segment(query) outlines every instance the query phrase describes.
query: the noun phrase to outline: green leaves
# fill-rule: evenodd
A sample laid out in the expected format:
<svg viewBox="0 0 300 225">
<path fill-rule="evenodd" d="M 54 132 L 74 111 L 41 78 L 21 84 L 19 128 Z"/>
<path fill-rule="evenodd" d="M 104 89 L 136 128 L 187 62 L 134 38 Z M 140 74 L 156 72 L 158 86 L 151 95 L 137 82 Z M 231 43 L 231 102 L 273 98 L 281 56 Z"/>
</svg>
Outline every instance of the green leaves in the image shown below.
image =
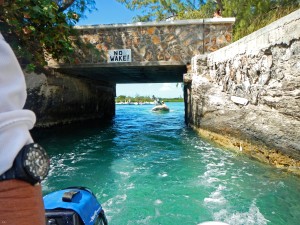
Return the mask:
<svg viewBox="0 0 300 225">
<path fill-rule="evenodd" d="M 75 32 L 72 27 L 72 26 L 78 22 L 80 17 L 83 16 L 85 11 L 94 9 L 95 4 L 94 0 L 70 0 L 68 5 L 62 5 L 66 1 L 55 0 L 7 0 L 3 6 L 0 6 L 0 29 L 3 35 L 11 45 L 17 56 L 21 64 L 32 70 L 32 69 L 46 65 L 45 54 L 49 54 L 54 58 L 58 60 L 63 58 L 66 59 L 72 59 L 71 55 L 73 51 L 73 46 L 69 37 L 74 36 Z M 63 12 L 62 7 L 65 7 Z"/>
<path fill-rule="evenodd" d="M 224 8 L 223 16 L 228 17 L 236 17 L 236 21 L 234 27 L 234 40 L 237 40 L 261 28 L 286 15 L 299 8 L 299 0 L 274 0 L 270 1 L 254 0 L 222 0 Z"/>
<path fill-rule="evenodd" d="M 134 21 L 141 21 L 166 20 L 169 16 L 174 16 L 178 19 L 190 19 L 211 18 L 216 9 L 221 9 L 223 17 L 235 17 L 236 21 L 234 25 L 234 40 L 237 40 L 270 23 L 292 12 L 300 7 L 300 0 L 274 0 L 270 1 L 266 0 L 190 0 L 146 0 L 142 1 L 138 0 L 115 0 L 124 4 L 128 8 L 132 10 L 140 9 L 144 13 L 134 18 Z"/>
<path fill-rule="evenodd" d="M 185 0 L 146 0 L 142 1 L 138 0 L 116 0 L 116 1 L 124 4 L 128 9 L 133 10 L 142 10 L 142 15 L 138 15 L 135 19 L 135 21 L 150 21 L 157 20 L 155 21 L 164 20 L 171 16 L 175 16 L 181 13 L 192 9 L 196 9 L 200 5 L 204 3 L 204 1 L 202 0 L 193 1 Z"/>
</svg>

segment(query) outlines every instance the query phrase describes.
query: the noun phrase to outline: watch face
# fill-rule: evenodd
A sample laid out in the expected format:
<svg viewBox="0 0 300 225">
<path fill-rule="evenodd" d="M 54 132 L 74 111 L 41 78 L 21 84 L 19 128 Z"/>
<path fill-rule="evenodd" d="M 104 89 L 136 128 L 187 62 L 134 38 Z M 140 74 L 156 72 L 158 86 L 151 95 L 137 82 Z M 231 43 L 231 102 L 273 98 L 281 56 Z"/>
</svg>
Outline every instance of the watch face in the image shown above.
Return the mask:
<svg viewBox="0 0 300 225">
<path fill-rule="evenodd" d="M 48 156 L 45 150 L 39 145 L 35 143 L 28 145 L 28 149 L 25 149 L 23 161 L 25 170 L 36 182 L 40 182 L 41 181 L 47 176 L 49 169 L 50 165 L 50 161 Z"/>
</svg>

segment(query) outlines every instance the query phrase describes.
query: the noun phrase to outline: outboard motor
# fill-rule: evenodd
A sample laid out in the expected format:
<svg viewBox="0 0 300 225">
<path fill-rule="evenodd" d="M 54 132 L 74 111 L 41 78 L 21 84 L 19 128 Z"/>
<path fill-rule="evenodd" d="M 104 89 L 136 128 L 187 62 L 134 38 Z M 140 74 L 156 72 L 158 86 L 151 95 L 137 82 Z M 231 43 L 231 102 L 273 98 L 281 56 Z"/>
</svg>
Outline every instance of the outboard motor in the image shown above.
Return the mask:
<svg viewBox="0 0 300 225">
<path fill-rule="evenodd" d="M 82 187 L 71 187 L 51 193 L 43 197 L 44 203 L 46 214 L 45 213 L 46 221 L 46 225 L 108 225 L 107 220 L 103 209 L 101 205 L 97 200 L 95 196 L 88 188 Z"/>
</svg>

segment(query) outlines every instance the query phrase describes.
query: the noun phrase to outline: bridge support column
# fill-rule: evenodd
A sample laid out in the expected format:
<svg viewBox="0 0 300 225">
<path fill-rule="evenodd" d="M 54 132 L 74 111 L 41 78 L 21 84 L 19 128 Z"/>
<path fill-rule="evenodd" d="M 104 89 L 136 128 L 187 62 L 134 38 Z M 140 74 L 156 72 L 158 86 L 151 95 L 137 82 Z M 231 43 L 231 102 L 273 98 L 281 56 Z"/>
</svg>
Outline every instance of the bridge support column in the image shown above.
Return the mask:
<svg viewBox="0 0 300 225">
<path fill-rule="evenodd" d="M 34 111 L 37 117 L 37 122 L 35 127 L 47 127 L 69 123 L 94 119 L 111 120 L 115 113 L 115 104 L 116 84 L 94 80 L 72 77 L 55 72 L 51 72 L 53 73 L 48 75 L 42 74 L 25 74 L 28 95 L 25 107 Z"/>
<path fill-rule="evenodd" d="M 185 123 L 188 124 L 189 124 L 189 121 L 192 114 L 192 110 L 191 105 L 192 107 L 191 100 L 191 92 L 192 74 L 190 73 L 186 73 L 183 78 L 184 86 L 184 95 L 185 113 Z"/>
</svg>

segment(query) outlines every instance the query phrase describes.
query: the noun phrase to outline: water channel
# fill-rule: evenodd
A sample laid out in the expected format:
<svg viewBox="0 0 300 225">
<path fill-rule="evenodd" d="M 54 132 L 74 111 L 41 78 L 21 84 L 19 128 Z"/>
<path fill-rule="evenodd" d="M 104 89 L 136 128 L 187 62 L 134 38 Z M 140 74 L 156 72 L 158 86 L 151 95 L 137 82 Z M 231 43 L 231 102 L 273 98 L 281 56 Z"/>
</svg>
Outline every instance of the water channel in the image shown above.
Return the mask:
<svg viewBox="0 0 300 225">
<path fill-rule="evenodd" d="M 107 124 L 87 123 L 46 130 L 38 133 L 33 133 L 34 139 L 46 148 L 51 158 L 51 168 L 49 176 L 43 183 L 43 194 L 70 186 L 85 186 L 93 190 L 105 210 L 110 225 L 135 225 L 139 224 L 156 225 L 195 225 L 201 222 L 211 220 L 218 220 L 234 225 L 295 225 L 300 224 L 300 178 L 250 159 L 246 156 L 222 149 L 202 139 L 191 129 L 184 124 L 184 103 L 167 103 L 172 111 L 163 114 L 151 112 L 152 105 L 116 105 L 116 115 L 113 121 Z"/>
</svg>

